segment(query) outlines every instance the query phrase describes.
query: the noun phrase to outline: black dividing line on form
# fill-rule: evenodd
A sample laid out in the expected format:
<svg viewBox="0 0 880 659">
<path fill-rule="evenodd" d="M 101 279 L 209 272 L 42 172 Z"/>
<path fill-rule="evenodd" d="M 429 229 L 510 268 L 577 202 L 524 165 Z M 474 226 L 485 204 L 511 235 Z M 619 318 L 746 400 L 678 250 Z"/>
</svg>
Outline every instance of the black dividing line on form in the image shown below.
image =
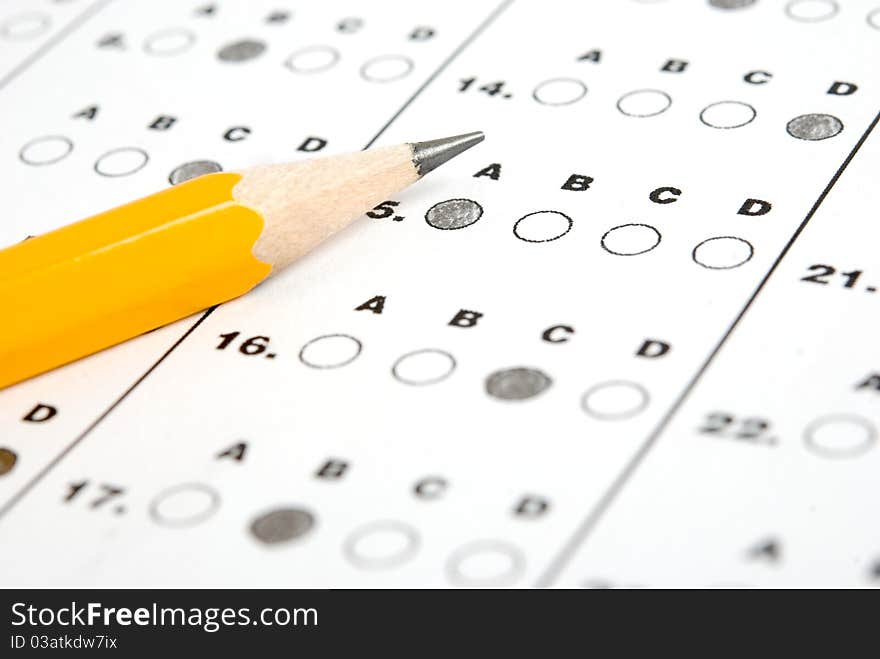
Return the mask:
<svg viewBox="0 0 880 659">
<path fill-rule="evenodd" d="M 214 306 L 205 311 L 199 319 L 154 363 L 133 383 L 99 416 L 68 445 L 65 449 L 46 465 L 19 490 L 4 506 L 0 507 L 0 520 L 7 513 L 40 481 L 58 464 L 97 426 L 119 405 L 126 399 L 139 384 L 144 381 L 183 341 L 218 307 Z"/>
<path fill-rule="evenodd" d="M 585 542 L 661 436 L 750 308 L 790 249 L 793 245 L 880 120 L 880 113 L 878 113 L 830 180 L 749 298 L 714 348 L 652 432 L 585 519 L 539 577 L 535 584 L 538 588 L 552 585 L 566 565 L 570 562 L 578 548 Z"/>
<path fill-rule="evenodd" d="M 114 0 L 99 0 L 75 18 L 23 61 L 0 80 L 0 90 L 4 87 L 71 34 L 88 20 L 109 5 Z"/>
<path fill-rule="evenodd" d="M 472 43 L 483 33 L 488 26 L 492 23 L 512 4 L 513 0 L 504 0 L 440 65 L 373 137 L 364 148 L 369 149 L 378 139 L 399 117 L 414 101 L 448 66 L 453 61 Z"/>
<path fill-rule="evenodd" d="M 219 305 L 215 305 L 206 311 L 174 344 L 115 400 L 59 454 L 24 485 L 0 510 L 0 520 L 105 419 L 185 340 L 195 331 L 198 327 Z M 363 148 L 368 149 L 401 115 L 426 88 L 514 1 L 504 0 L 440 65 L 427 79 L 406 101 Z M 19 73 L 70 32 L 92 15 L 112 1 L 107 0 L 102 4 L 93 5 L 91 10 L 83 14 L 52 41 L 48 43 L 1 83 L 0 86 Z"/>
</svg>

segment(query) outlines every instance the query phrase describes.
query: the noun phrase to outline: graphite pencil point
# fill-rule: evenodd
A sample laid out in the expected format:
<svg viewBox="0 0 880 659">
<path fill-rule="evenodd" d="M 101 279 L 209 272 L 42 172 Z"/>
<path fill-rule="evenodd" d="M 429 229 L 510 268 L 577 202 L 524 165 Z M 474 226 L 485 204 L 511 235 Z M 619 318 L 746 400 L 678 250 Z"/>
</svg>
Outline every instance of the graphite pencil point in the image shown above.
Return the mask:
<svg viewBox="0 0 880 659">
<path fill-rule="evenodd" d="M 421 177 L 475 145 L 483 141 L 485 136 L 482 132 L 473 132 L 466 134 L 445 138 L 427 141 L 412 143 L 412 159 L 418 173 Z"/>
</svg>

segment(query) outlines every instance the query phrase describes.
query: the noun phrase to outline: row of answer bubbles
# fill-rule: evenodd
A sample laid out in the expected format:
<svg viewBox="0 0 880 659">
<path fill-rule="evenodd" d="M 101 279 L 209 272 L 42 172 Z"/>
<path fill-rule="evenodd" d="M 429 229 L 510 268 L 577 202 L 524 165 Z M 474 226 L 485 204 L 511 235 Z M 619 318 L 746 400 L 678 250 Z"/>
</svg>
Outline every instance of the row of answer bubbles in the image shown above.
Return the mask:
<svg viewBox="0 0 880 659">
<path fill-rule="evenodd" d="M 23 145 L 19 152 L 19 159 L 26 164 L 34 166 L 43 166 L 55 164 L 70 155 L 74 148 L 73 142 L 68 137 L 61 135 L 50 135 L 36 138 Z M 115 148 L 103 154 L 95 161 L 93 168 L 98 174 L 108 177 L 117 177 L 130 175 L 142 169 L 149 162 L 149 155 L 143 148 L 130 146 Z"/>
<path fill-rule="evenodd" d="M 814 422 L 805 432 L 805 441 L 814 452 L 837 456 L 861 453 L 875 444 L 876 434 L 871 423 L 857 417 L 830 416 Z M 610 380 L 595 384 L 585 391 L 581 398 L 581 407 L 589 416 L 604 420 L 617 420 L 631 418 L 647 408 L 650 401 L 649 392 L 640 383 L 624 380 Z M 405 384 L 417 386 L 435 384 L 449 378 L 456 366 L 456 360 L 450 353 L 433 347 L 407 353 L 395 361 L 391 371 L 395 379 Z M 498 370 L 487 376 L 484 385 L 487 395 L 497 400 L 508 401 L 521 401 L 533 398 L 549 389 L 553 383 L 552 377 L 534 367 L 517 366 Z M 318 337 L 309 341 L 300 353 L 300 359 L 309 366 L 320 369 L 335 368 L 351 363 L 360 353 L 362 345 L 355 337 L 342 334 L 332 334 Z"/>
<path fill-rule="evenodd" d="M 416 556 L 421 544 L 421 535 L 412 525 L 396 520 L 379 520 L 360 526 L 347 535 L 343 542 L 342 553 L 348 562 L 359 569 L 370 570 L 391 569 L 406 563 Z M 511 583 L 521 575 L 525 564 L 523 554 L 512 544 L 495 540 L 479 540 L 465 545 L 453 551 L 446 563 L 446 573 L 452 583 L 464 586 L 499 586 Z M 158 525 L 170 528 L 182 528 L 195 526 L 207 520 L 220 508 L 220 495 L 213 487 L 202 483 L 183 483 L 166 489 L 153 499 L 149 507 L 150 516 Z M 302 507 L 283 506 L 264 511 L 251 520 L 248 530 L 252 538 L 262 545 L 281 546 L 306 536 L 316 528 L 317 522 L 315 514 Z"/>
<path fill-rule="evenodd" d="M 877 430 L 873 423 L 862 417 L 851 414 L 832 414 L 815 419 L 804 428 L 802 436 L 804 446 L 813 454 L 827 459 L 851 459 L 863 455 L 877 445 Z M 159 525 L 170 528 L 183 528 L 195 526 L 211 518 L 220 508 L 221 498 L 216 489 L 204 483 L 188 482 L 170 487 L 159 493 L 149 504 L 149 516 Z M 398 559 L 411 556 L 419 543 L 418 534 L 411 527 L 391 522 L 381 522 L 362 527 L 349 536 L 344 550 L 353 562 L 367 568 L 387 567 L 399 561 L 389 560 L 395 555 Z M 612 419 L 629 418 L 648 405 L 648 392 L 640 385 L 626 381 L 611 381 L 591 387 L 583 396 L 582 405 L 596 416 Z M 265 545 L 282 544 L 306 535 L 316 526 L 315 515 L 300 507 L 283 507 L 264 512 L 252 520 L 249 529 L 253 537 Z M 397 551 L 381 551 L 369 548 L 376 535 L 388 534 L 403 536 L 392 542 L 377 544 L 398 545 Z M 15 462 L 15 454 L 7 449 L 0 449 L 2 475 L 9 472 Z"/>
<path fill-rule="evenodd" d="M 302 47 L 292 52 L 282 63 L 291 72 L 305 74 L 319 73 L 329 70 L 341 61 L 342 57 L 339 51 L 331 46 L 319 44 Z M 409 75 L 415 68 L 415 62 L 410 58 L 401 54 L 383 54 L 368 59 L 359 67 L 360 77 L 371 82 L 389 82 L 401 79 Z M 146 53 L 156 56 L 165 57 L 180 55 L 194 46 L 197 40 L 195 33 L 183 28 L 173 28 L 156 33 L 145 40 L 143 48 Z M 216 54 L 219 61 L 225 63 L 244 63 L 257 59 L 265 53 L 268 47 L 265 41 L 252 38 L 243 38 L 225 44 L 219 48 Z"/>
<path fill-rule="evenodd" d="M 709 269 L 730 269 L 743 265 L 753 257 L 754 248 L 747 240 L 734 236 L 717 236 L 705 239 L 693 248 L 692 257 L 697 264 Z M 662 239 L 660 232 L 653 226 L 642 223 L 629 223 L 610 228 L 600 239 L 600 245 L 606 252 L 619 256 L 633 256 L 647 253 L 658 247 Z M 572 218 L 562 212 L 551 210 L 543 210 L 529 213 L 519 218 L 513 225 L 513 233 L 516 238 L 529 243 L 545 243 L 558 240 L 570 232 L 574 224 Z M 439 202 L 430 207 L 425 215 L 425 220 L 431 227 L 446 231 L 466 228 L 476 223 L 484 215 L 484 209 L 478 202 L 468 199 L 456 198 Z"/>
<path fill-rule="evenodd" d="M 111 150 L 100 156 L 95 162 L 93 167 L 96 172 L 106 177 L 117 177 L 131 175 L 144 168 L 149 160 L 149 155 L 144 149 L 137 147 L 119 147 Z M 19 156 L 21 161 L 31 166 L 42 166 L 54 164 L 66 158 L 73 150 L 73 143 L 69 138 L 59 135 L 48 135 L 31 140 L 20 149 Z M 219 172 L 223 169 L 218 162 L 207 160 L 197 160 L 181 164 L 170 173 L 168 179 L 171 184 L 175 185 L 205 174 Z"/>
<path fill-rule="evenodd" d="M 709 269 L 730 269 L 742 265 L 751 259 L 754 251 L 752 245 L 744 239 L 732 235 L 707 238 L 695 247 L 692 255 L 695 262 Z M 628 223 L 611 228 L 601 237 L 600 244 L 606 252 L 620 256 L 632 256 L 648 253 L 661 243 L 661 233 L 655 228 L 645 223 Z M 543 243 L 555 241 L 569 233 L 574 225 L 573 220 L 565 214 L 555 210 L 543 210 L 525 214 L 513 224 L 513 236 L 527 243 Z M 451 199 L 436 203 L 426 212 L 425 220 L 431 227 L 442 230 L 454 230 L 469 227 L 482 218 L 484 210 L 478 202 L 468 199 Z M 149 161 L 149 154 L 140 147 L 120 147 L 108 151 L 96 160 L 93 167 L 95 172 L 109 178 L 128 176 L 144 168 Z M 73 142 L 65 136 L 52 135 L 33 139 L 21 148 L 19 155 L 22 162 L 34 166 L 52 165 L 67 157 L 73 149 Z M 210 160 L 197 160 L 181 164 L 169 173 L 169 182 L 175 185 L 204 174 L 222 171 L 221 164 Z M 815 125 L 804 130 L 818 130 Z"/>
<path fill-rule="evenodd" d="M 793 20 L 806 23 L 812 23 L 824 21 L 832 18 L 840 12 L 842 3 L 838 0 L 789 0 L 784 9 L 785 15 Z M 736 10 L 749 8 L 756 4 L 758 0 L 708 0 L 708 4 L 712 7 L 723 10 Z M 880 8 L 875 8 L 868 13 L 866 18 L 868 25 L 876 29 L 880 29 Z"/>
<path fill-rule="evenodd" d="M 390 370 L 394 378 L 405 384 L 417 386 L 435 384 L 449 377 L 456 368 L 456 359 L 446 351 L 433 348 L 426 348 L 407 353 L 397 359 Z M 360 340 L 347 334 L 336 333 L 319 336 L 307 342 L 300 351 L 299 356 L 300 361 L 307 366 L 317 369 L 334 369 L 348 365 L 360 355 L 363 347 Z"/>
<path fill-rule="evenodd" d="M 699 122 L 709 127 L 726 130 L 740 128 L 753 122 L 757 116 L 757 111 L 751 104 L 733 100 L 724 100 L 710 103 L 698 113 Z M 626 93 L 617 100 L 616 107 L 625 116 L 637 118 L 655 117 L 667 111 L 672 106 L 672 98 L 664 91 L 653 89 L 640 89 Z M 789 136 L 808 141 L 824 140 L 838 135 L 843 129 L 843 122 L 835 116 L 821 113 L 809 113 L 792 118 L 785 126 Z M 583 99 L 587 93 L 586 85 L 578 80 L 570 78 L 557 78 L 540 83 L 533 92 L 533 98 L 543 105 L 556 106 L 569 105 Z"/>
<path fill-rule="evenodd" d="M 92 169 L 100 175 L 113 178 L 131 175 L 143 169 L 149 161 L 149 155 L 143 148 L 130 146 L 116 148 L 104 153 L 95 162 Z M 22 147 L 19 152 L 20 161 L 32 166 L 44 166 L 54 164 L 64 159 L 73 151 L 74 145 L 70 138 L 60 135 L 50 135 L 33 139 Z M 175 185 L 204 174 L 222 171 L 222 166 L 214 161 L 199 160 L 184 163 L 174 169 L 169 175 L 169 182 Z"/>
<path fill-rule="evenodd" d="M 396 520 L 377 520 L 360 526 L 346 536 L 342 545 L 342 554 L 349 563 L 357 568 L 370 571 L 392 569 L 405 564 L 417 556 L 421 543 L 421 536 L 417 529 L 408 523 Z M 448 578 L 453 584 L 463 586 L 501 586 L 511 584 L 521 576 L 525 566 L 524 555 L 515 545 L 497 540 L 479 540 L 464 545 L 454 550 L 447 560 L 445 570 Z M 264 512 L 254 519 L 249 526 L 250 535 L 261 544 L 276 546 L 300 539 L 315 528 L 316 522 L 314 514 L 300 507 L 281 507 Z"/>
<path fill-rule="evenodd" d="M 36 38 L 47 33 L 53 24 L 49 13 L 29 11 L 14 15 L 0 22 L 0 39 L 12 41 L 24 41 Z M 811 23 L 824 21 L 832 18 L 840 12 L 841 6 L 839 0 L 791 0 L 784 6 L 784 12 L 787 17 L 800 22 Z M 171 28 L 153 34 L 144 41 L 144 49 L 152 54 L 177 54 L 186 50 L 195 43 L 196 38 L 194 33 L 184 28 Z M 731 10 L 748 8 L 755 4 L 757 0 L 707 0 L 710 6 L 723 10 Z M 865 17 L 865 22 L 872 28 L 880 30 L 880 6 L 869 11 Z"/>
<path fill-rule="evenodd" d="M 73 151 L 74 145 L 71 139 L 63 135 L 47 135 L 32 139 L 19 149 L 19 158 L 23 163 L 34 166 L 51 165 L 64 159 Z M 820 141 L 839 135 L 844 129 L 843 121 L 833 115 L 818 113 L 810 113 L 795 117 L 786 124 L 786 132 L 792 137 L 807 141 Z M 437 229 L 456 229 L 468 226 L 479 220 L 483 210 L 474 200 L 456 199 L 443 202 L 429 211 L 428 222 Z M 100 156 L 94 167 L 99 174 L 112 177 L 131 175 L 144 167 L 150 158 L 143 148 L 129 146 L 114 149 Z M 708 106 L 700 113 L 700 120 L 706 125 L 722 129 L 738 128 L 751 122 L 756 116 L 754 109 L 747 104 L 731 101 L 723 101 Z M 643 117 L 654 116 L 657 112 L 651 112 L 651 105 L 642 99 L 639 110 L 633 107 L 621 111 L 630 116 Z"/>
<path fill-rule="evenodd" d="M 647 407 L 649 395 L 640 384 L 617 380 L 596 384 L 584 393 L 581 406 L 591 416 L 604 419 L 615 419 L 633 416 Z M 421 386 L 439 383 L 449 377 L 457 366 L 455 358 L 446 351 L 434 348 L 426 348 L 407 353 L 396 360 L 390 371 L 396 380 L 407 385 Z M 550 388 L 552 384 L 552 378 L 542 371 L 531 367 L 512 367 L 493 372 L 486 379 L 484 387 L 489 396 L 499 400 L 520 401 L 532 398 Z M 363 346 L 357 338 L 345 334 L 329 334 L 314 338 L 305 344 L 299 355 L 300 360 L 308 366 L 318 369 L 334 369 L 350 364 L 361 352 Z"/>
<path fill-rule="evenodd" d="M 367 571 L 394 570 L 417 558 L 422 545 L 422 536 L 414 524 L 394 519 L 379 519 L 358 526 L 344 536 L 341 545 L 341 555 L 352 567 Z M 526 565 L 524 553 L 515 545 L 505 540 L 489 538 L 470 541 L 453 549 L 444 562 L 443 569 L 450 584 L 468 587 L 496 587 L 513 585 L 523 576 Z M 167 489 L 153 499 L 148 509 L 155 524 L 171 529 L 177 529 L 195 526 L 208 520 L 220 507 L 220 495 L 213 487 L 202 483 L 183 483 Z M 876 440 L 876 431 L 870 423 L 859 417 L 839 415 L 822 418 L 812 423 L 805 432 L 806 445 L 819 455 L 834 458 L 855 456 L 872 447 Z M 259 512 L 245 528 L 257 545 L 278 548 L 288 546 L 292 548 L 318 528 L 317 516 L 310 509 L 298 505 L 276 507 Z M 820 432 L 828 436 L 817 441 Z M 845 436 L 843 444 L 839 441 L 841 433 Z"/>
</svg>

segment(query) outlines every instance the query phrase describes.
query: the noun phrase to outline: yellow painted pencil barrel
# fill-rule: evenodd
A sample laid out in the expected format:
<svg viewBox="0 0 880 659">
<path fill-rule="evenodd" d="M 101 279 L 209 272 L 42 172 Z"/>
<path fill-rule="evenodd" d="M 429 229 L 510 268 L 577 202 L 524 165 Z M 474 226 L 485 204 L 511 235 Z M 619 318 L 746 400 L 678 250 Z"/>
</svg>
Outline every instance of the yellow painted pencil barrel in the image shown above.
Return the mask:
<svg viewBox="0 0 880 659">
<path fill-rule="evenodd" d="M 244 293 L 267 276 L 272 267 L 256 259 L 251 251 L 264 226 L 263 218 L 257 211 L 235 203 L 231 192 L 241 175 L 228 173 L 205 176 L 29 240 L 0 252 L 0 302 L 10 315 L 0 325 L 0 387 L 87 355 Z"/>
<path fill-rule="evenodd" d="M 204 176 L 23 242 L 0 251 L 0 307 L 5 315 L 0 324 L 0 388 L 75 360 L 247 292 L 274 271 L 293 262 L 354 219 L 456 155 L 483 140 L 482 132 L 442 139 L 395 146 L 297 163 L 259 166 L 239 173 L 220 173 Z"/>
</svg>

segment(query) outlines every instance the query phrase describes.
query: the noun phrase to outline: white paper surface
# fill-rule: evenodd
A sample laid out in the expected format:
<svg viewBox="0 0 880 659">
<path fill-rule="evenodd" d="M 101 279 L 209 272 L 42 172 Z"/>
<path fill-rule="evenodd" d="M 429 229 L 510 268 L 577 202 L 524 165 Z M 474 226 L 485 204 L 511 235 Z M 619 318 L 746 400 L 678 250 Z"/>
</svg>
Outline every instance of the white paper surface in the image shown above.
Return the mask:
<svg viewBox="0 0 880 659">
<path fill-rule="evenodd" d="M 393 199 L 399 220 L 363 218 L 304 259 L 240 299 L 0 392 L 0 447 L 17 460 L 0 478 L 0 583 L 8 585 L 513 586 L 872 586 L 880 579 L 877 485 L 880 371 L 875 344 L 880 267 L 876 255 L 880 137 L 870 131 L 879 107 L 880 6 L 876 1 L 724 2 L 376 2 L 69 2 L 0 4 L 0 122 L 0 168 L 6 181 L 0 243 L 7 245 L 164 187 L 172 170 L 189 161 L 214 160 L 225 169 L 483 130 L 487 140 Z M 49 28 L 5 41 L 3 27 L 24 14 L 45 15 Z M 249 356 L 239 349 L 251 337 L 269 337 L 269 349 Z M 327 141 L 319 154 L 296 151 L 309 137 Z M 431 225 L 478 216 L 470 225 L 445 231 Z"/>
</svg>

